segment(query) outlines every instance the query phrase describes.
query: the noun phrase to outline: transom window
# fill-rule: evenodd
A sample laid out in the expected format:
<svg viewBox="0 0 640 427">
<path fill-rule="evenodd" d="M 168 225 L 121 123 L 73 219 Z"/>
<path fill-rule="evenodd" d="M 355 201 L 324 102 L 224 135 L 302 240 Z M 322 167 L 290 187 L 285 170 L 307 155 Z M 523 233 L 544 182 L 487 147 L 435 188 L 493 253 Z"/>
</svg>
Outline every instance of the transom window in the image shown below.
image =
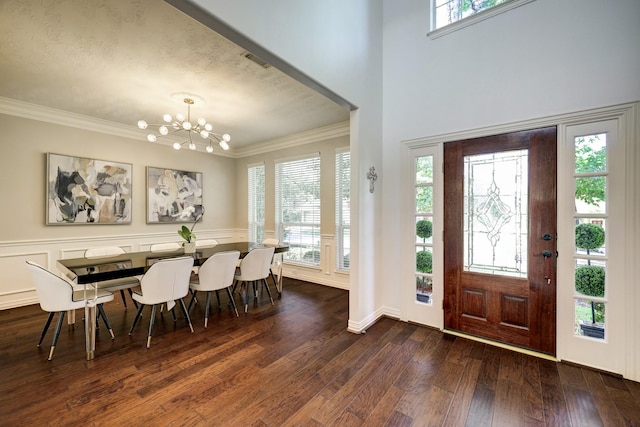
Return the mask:
<svg viewBox="0 0 640 427">
<path fill-rule="evenodd" d="M 534 0 L 431 0 L 431 30 L 435 31 L 459 22 L 463 25 L 455 25 L 458 28 L 472 24 L 479 21 L 504 12 Z M 464 25 L 461 21 L 465 21 Z"/>
</svg>

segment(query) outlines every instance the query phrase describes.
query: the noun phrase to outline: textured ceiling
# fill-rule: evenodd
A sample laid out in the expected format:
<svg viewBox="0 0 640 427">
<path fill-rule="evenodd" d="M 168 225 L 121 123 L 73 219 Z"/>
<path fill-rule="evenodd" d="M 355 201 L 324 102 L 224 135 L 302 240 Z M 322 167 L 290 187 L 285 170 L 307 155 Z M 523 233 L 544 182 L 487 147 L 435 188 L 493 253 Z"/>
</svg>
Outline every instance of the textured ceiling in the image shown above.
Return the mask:
<svg viewBox="0 0 640 427">
<path fill-rule="evenodd" d="M 196 93 L 207 102 L 192 107 L 192 116 L 203 117 L 213 124 L 216 132 L 232 134 L 232 149 L 349 120 L 348 111 L 272 67 L 266 69 L 246 59 L 244 50 L 164 2 L 157 0 L 89 0 L 1 0 L 0 5 L 0 96 L 127 125 L 134 127 L 139 118 L 151 123 L 159 123 L 163 113 L 186 113 L 186 106 L 170 96 L 178 92 Z"/>
</svg>

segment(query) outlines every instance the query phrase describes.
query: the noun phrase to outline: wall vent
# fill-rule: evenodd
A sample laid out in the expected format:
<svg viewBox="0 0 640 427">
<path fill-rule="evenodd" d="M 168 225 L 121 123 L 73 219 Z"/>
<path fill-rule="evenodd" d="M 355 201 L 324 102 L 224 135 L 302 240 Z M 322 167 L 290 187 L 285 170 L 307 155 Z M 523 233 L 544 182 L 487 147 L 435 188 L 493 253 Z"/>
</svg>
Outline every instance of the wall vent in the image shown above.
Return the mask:
<svg viewBox="0 0 640 427">
<path fill-rule="evenodd" d="M 266 69 L 271 67 L 271 65 L 265 61 L 253 54 L 249 52 L 244 52 L 243 56 L 253 62 Z"/>
</svg>

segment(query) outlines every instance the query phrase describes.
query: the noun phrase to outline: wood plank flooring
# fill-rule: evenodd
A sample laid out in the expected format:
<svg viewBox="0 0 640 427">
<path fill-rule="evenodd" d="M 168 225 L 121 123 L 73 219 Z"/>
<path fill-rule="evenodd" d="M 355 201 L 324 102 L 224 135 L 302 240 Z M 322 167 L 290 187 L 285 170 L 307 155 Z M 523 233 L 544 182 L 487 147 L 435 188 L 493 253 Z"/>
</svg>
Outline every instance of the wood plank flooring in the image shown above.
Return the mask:
<svg viewBox="0 0 640 427">
<path fill-rule="evenodd" d="M 248 314 L 235 318 L 223 295 L 221 311 L 214 301 L 208 329 L 204 329 L 204 296 L 191 312 L 195 333 L 191 334 L 180 314 L 175 324 L 170 314 L 158 315 L 151 349 L 145 347 L 150 312 L 148 308 L 132 336 L 127 335 L 136 309 L 124 309 L 119 295 L 105 307 L 117 338 L 111 342 L 103 325 L 99 331 L 95 361 L 84 360 L 84 330 L 79 312 L 75 329 L 63 328 L 53 361 L 46 361 L 54 324 L 40 349 L 35 346 L 47 316 L 37 305 L 0 311 L 0 426 L 81 425 L 108 426 L 525 426 L 640 426 L 640 384 L 575 366 L 553 362 L 448 335 L 428 328 L 383 318 L 361 335 L 347 332 L 348 292 L 285 278 L 285 294 L 272 307 L 265 297 L 250 306 Z"/>
</svg>

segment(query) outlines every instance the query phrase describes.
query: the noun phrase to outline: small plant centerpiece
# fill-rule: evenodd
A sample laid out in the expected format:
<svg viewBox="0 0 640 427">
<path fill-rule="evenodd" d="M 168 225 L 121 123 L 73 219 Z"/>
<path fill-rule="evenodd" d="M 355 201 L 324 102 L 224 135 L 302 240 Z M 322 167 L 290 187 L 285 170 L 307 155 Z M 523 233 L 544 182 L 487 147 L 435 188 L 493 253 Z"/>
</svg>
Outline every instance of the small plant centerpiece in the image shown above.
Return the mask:
<svg viewBox="0 0 640 427">
<path fill-rule="evenodd" d="M 202 208 L 202 212 L 197 215 L 195 220 L 191 227 L 184 225 L 178 230 L 178 234 L 185 240 L 182 244 L 185 250 L 185 253 L 195 253 L 195 244 L 196 236 L 193 230 L 196 224 L 201 221 L 204 214 L 204 208 Z M 190 206 L 185 208 L 180 216 L 182 218 L 186 218 L 194 216 L 196 212 L 196 208 L 194 206 Z"/>
<path fill-rule="evenodd" d="M 604 267 L 597 265 L 592 265 L 589 258 L 586 265 L 576 266 L 575 273 L 575 284 L 576 290 L 584 295 L 595 297 L 604 297 L 605 293 L 605 271 Z M 575 231 L 576 235 L 575 238 L 576 248 L 585 249 L 587 254 L 592 250 L 600 248 L 604 244 L 605 238 L 605 233 L 603 228 L 597 225 L 585 223 L 577 226 Z M 580 326 L 584 335 L 596 338 L 604 338 L 604 327 L 602 322 L 604 321 L 604 305 L 601 303 L 596 303 L 591 301 L 591 324 L 582 322 Z"/>
</svg>

